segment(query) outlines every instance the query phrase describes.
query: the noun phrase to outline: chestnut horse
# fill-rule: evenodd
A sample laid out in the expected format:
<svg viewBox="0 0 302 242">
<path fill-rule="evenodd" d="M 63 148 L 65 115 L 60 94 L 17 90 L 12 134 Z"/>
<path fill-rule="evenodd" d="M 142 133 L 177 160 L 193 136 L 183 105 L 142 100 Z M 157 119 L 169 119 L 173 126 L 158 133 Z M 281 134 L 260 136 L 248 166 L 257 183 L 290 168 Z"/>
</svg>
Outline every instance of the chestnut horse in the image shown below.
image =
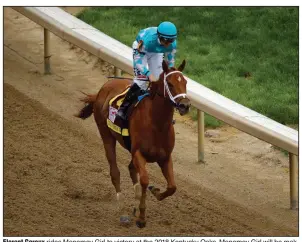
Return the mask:
<svg viewBox="0 0 302 242">
<path fill-rule="evenodd" d="M 128 167 L 134 187 L 136 199 L 140 199 L 139 208 L 139 217 L 136 222 L 137 226 L 141 228 L 145 226 L 146 194 L 149 184 L 149 177 L 146 168 L 146 163 L 153 162 L 157 162 L 161 169 L 163 174 L 167 181 L 167 188 L 163 193 L 157 188 L 149 186 L 149 188 L 153 195 L 160 201 L 174 194 L 176 190 L 171 155 L 175 142 L 175 136 L 173 122 L 174 107 L 183 115 L 189 111 L 190 101 L 186 95 L 186 86 L 187 82 L 182 73 L 185 66 L 185 59 L 177 69 L 173 68 L 169 68 L 165 60 L 162 64 L 163 71 L 156 82 L 152 82 L 149 91 L 150 95 L 141 100 L 128 119 L 129 121 L 129 132 L 131 139 L 131 152 L 132 158 Z M 126 149 L 122 136 L 109 128 L 106 121 L 108 117 L 109 107 L 109 101 L 114 97 L 123 91 L 131 84 L 131 80 L 119 79 L 111 79 L 103 85 L 97 95 L 87 95 L 82 101 L 87 104 L 76 116 L 83 119 L 87 118 L 93 113 L 100 134 L 102 138 L 106 154 L 110 167 L 110 173 L 111 179 L 116 191 L 118 203 L 121 203 L 120 173 L 116 160 L 116 140 Z M 126 223 L 131 220 L 126 215 Z M 137 174 L 139 174 L 140 187 L 139 185 Z"/>
</svg>

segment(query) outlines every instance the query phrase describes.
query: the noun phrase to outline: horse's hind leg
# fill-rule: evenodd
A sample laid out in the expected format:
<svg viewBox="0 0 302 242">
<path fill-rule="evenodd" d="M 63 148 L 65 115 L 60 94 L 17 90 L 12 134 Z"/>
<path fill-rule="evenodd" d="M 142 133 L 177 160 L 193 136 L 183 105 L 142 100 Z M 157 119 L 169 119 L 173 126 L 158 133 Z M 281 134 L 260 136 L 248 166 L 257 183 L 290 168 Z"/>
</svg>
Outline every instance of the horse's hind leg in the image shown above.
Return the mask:
<svg viewBox="0 0 302 242">
<path fill-rule="evenodd" d="M 120 214 L 120 222 L 124 225 L 128 225 L 130 221 L 130 217 L 126 215 L 125 208 L 124 200 L 122 196 L 120 184 L 120 173 L 116 160 L 116 140 L 114 136 L 111 133 L 107 126 L 98 126 L 99 128 L 100 133 L 102 137 L 106 155 L 110 168 L 110 173 L 112 184 L 114 185 L 116 192 L 117 199 L 119 212 Z"/>
<path fill-rule="evenodd" d="M 146 166 L 147 161 L 146 160 L 139 151 L 136 151 L 133 157 L 133 162 L 136 169 L 139 173 L 140 178 L 140 182 L 142 190 L 141 195 L 139 207 L 140 212 L 138 220 L 137 219 L 136 223 L 139 228 L 141 228 L 145 227 L 146 223 L 145 219 L 146 201 L 147 190 L 149 182 L 149 177 L 145 166 Z"/>
<path fill-rule="evenodd" d="M 128 167 L 130 175 L 133 185 L 135 197 L 136 199 L 140 200 L 141 196 L 141 187 L 139 183 L 138 182 L 137 171 L 134 165 L 132 159 Z"/>
<path fill-rule="evenodd" d="M 104 147 L 105 149 L 106 155 L 110 168 L 110 174 L 112 183 L 114 186 L 117 194 L 121 192 L 120 183 L 120 172 L 117 165 L 116 160 L 116 141 L 114 138 L 108 137 L 107 137 L 104 143 Z"/>
</svg>

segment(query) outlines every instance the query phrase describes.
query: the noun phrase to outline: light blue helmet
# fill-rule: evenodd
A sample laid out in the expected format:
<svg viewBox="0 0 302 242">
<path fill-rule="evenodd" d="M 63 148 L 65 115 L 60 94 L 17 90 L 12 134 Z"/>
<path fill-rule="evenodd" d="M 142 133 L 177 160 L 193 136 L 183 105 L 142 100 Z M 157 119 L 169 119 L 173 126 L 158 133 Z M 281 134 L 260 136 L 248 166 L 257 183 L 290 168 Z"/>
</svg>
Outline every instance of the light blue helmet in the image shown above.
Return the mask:
<svg viewBox="0 0 302 242">
<path fill-rule="evenodd" d="M 157 29 L 158 36 L 167 39 L 176 39 L 177 35 L 177 30 L 176 26 L 172 23 L 167 21 L 160 23 Z"/>
</svg>

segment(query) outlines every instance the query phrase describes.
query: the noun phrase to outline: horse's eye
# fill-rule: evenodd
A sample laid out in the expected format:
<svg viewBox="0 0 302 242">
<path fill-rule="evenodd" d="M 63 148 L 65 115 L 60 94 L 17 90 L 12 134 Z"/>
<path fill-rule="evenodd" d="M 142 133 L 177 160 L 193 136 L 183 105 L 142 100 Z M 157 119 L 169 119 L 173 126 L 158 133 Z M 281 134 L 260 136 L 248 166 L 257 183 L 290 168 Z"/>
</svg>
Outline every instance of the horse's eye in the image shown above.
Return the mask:
<svg viewBox="0 0 302 242">
<path fill-rule="evenodd" d="M 173 88 L 173 85 L 170 83 L 168 83 L 168 87 L 171 88 Z"/>
</svg>

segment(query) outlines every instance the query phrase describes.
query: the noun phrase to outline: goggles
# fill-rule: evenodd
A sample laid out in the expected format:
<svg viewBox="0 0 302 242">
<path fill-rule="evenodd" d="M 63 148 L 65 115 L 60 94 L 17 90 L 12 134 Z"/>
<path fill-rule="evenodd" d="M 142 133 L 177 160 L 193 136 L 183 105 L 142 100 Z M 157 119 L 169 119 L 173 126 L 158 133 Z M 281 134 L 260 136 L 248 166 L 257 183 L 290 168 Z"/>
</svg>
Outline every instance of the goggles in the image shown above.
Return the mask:
<svg viewBox="0 0 302 242">
<path fill-rule="evenodd" d="M 159 37 L 160 41 L 162 42 L 169 43 L 173 43 L 174 42 L 176 38 L 171 38 Z"/>
</svg>

